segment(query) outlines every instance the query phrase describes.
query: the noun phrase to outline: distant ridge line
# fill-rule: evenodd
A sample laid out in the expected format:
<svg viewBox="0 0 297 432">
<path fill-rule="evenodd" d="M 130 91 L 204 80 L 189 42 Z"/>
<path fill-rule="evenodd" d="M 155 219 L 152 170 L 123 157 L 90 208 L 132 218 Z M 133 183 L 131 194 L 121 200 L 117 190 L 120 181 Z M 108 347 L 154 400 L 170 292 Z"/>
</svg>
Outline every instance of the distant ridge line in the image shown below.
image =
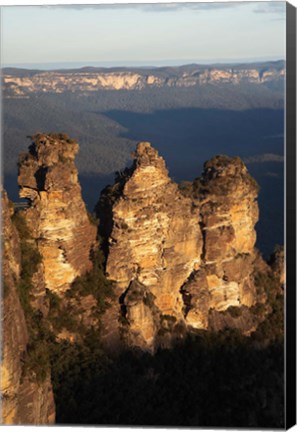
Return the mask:
<svg viewBox="0 0 297 432">
<path fill-rule="evenodd" d="M 59 72 L 60 73 L 87 72 L 108 72 L 131 71 L 136 72 L 153 71 L 171 71 L 189 70 L 193 68 L 199 68 L 202 70 L 213 68 L 223 69 L 232 67 L 233 68 L 244 69 L 268 67 L 275 67 L 278 69 L 285 67 L 286 61 L 281 59 L 279 60 L 248 62 L 235 62 L 200 64 L 202 63 L 187 63 L 183 65 L 171 66 L 172 65 L 164 66 L 115 66 L 111 67 L 99 66 L 87 66 L 77 67 L 44 69 L 36 68 L 28 68 L 13 66 L 8 66 L 2 67 L 2 74 L 4 75 L 8 74 L 12 75 L 16 73 L 21 73 L 23 77 L 25 74 L 33 75 L 39 73 Z"/>
</svg>

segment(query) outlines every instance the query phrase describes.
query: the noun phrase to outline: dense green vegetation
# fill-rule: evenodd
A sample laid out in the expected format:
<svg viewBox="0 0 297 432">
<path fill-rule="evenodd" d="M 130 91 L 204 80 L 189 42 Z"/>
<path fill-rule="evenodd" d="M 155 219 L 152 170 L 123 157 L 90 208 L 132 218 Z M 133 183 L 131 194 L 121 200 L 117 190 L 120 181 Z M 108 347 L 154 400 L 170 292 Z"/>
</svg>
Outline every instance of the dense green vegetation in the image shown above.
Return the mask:
<svg viewBox="0 0 297 432">
<path fill-rule="evenodd" d="M 202 332 L 189 336 L 170 350 L 161 348 L 154 356 L 135 350 L 123 352 L 117 357 L 109 356 L 102 351 L 99 328 L 87 330 L 77 318 L 77 308 L 62 302 L 58 296 L 47 290 L 46 299 L 49 306 L 49 313 L 46 319 L 31 307 L 32 286 L 31 279 L 40 262 L 40 257 L 22 216 L 20 211 L 13 217 L 21 238 L 22 270 L 19 294 L 25 311 L 30 338 L 23 369 L 39 381 L 43 381 L 50 369 L 54 391 L 58 424 L 89 424 L 248 427 L 283 427 L 284 410 L 283 399 L 284 370 L 283 323 L 283 296 L 278 292 L 274 281 L 269 275 L 258 273 L 256 279 L 259 294 L 267 292 L 271 310 L 250 339 L 233 330 L 227 329 L 218 333 Z M 271 86 L 256 87 L 247 85 L 191 88 L 153 89 L 149 91 L 99 91 L 93 94 L 37 94 L 25 99 L 5 99 L 3 107 L 4 117 L 4 164 L 6 173 L 16 177 L 16 164 L 18 153 L 26 148 L 25 136 L 40 131 L 65 130 L 80 143 L 80 152 L 76 159 L 90 210 L 98 199 L 101 188 L 99 176 L 121 169 L 126 165 L 137 140 L 149 140 L 157 147 L 170 169 L 170 174 L 176 181 L 195 178 L 200 174 L 203 162 L 219 152 L 244 157 L 264 152 L 283 154 L 283 87 Z M 282 241 L 283 193 L 282 164 L 270 163 L 251 166 L 261 186 L 260 201 L 261 218 L 259 223 L 260 239 L 266 252 L 271 250 L 271 241 Z M 99 303 L 94 314 L 98 317 L 107 309 L 113 286 L 104 277 L 103 255 L 99 252 L 94 255 L 94 270 L 75 280 L 66 296 L 70 303 L 93 293 Z M 79 336 L 77 342 L 57 341 L 55 335 L 64 329 Z M 252 313 L 262 318 L 267 311 L 260 303 L 252 307 Z M 174 323 L 164 314 L 161 331 L 165 333 Z M 192 185 L 188 182 L 180 186 L 185 194 L 192 194 Z M 231 308 L 228 312 L 236 319 L 241 312 L 238 308 Z M 278 233 L 278 238 L 271 239 L 271 232 Z M 148 296 L 145 301 L 148 306 L 153 302 Z"/>
<path fill-rule="evenodd" d="M 47 376 L 51 369 L 50 360 L 60 345 L 56 340 L 56 335 L 63 330 L 74 333 L 84 348 L 88 347 L 88 330 L 78 317 L 78 312 L 80 308 L 80 298 L 92 294 L 98 300 L 92 315 L 99 320 L 103 312 L 108 308 L 110 299 L 113 295 L 112 283 L 106 279 L 103 269 L 103 254 L 99 249 L 92 256 L 93 269 L 84 275 L 76 278 L 71 287 L 66 293 L 66 301 L 61 299 L 58 295 L 46 289 L 46 296 L 43 306 L 48 312 L 45 317 L 38 308 L 33 307 L 34 297 L 34 287 L 32 283 L 32 277 L 41 262 L 41 256 L 38 251 L 37 246 L 27 225 L 22 210 L 14 213 L 12 220 L 18 231 L 20 237 L 21 253 L 21 272 L 18 290 L 21 303 L 24 310 L 29 335 L 29 339 L 23 369 L 24 375 L 29 376 L 41 383 Z M 99 338 L 99 327 L 95 337 Z M 70 300 L 76 300 L 74 304 Z"/>
<path fill-rule="evenodd" d="M 258 326 L 257 330 L 254 334 L 254 339 L 262 343 L 266 344 L 271 341 L 273 341 L 278 344 L 282 345 L 284 350 L 284 299 L 282 295 L 278 294 L 272 304 L 272 309 L 267 318 Z"/>
<path fill-rule="evenodd" d="M 21 250 L 21 268 L 20 281 L 18 285 L 19 297 L 27 319 L 29 320 L 33 312 L 30 302 L 30 298 L 32 295 L 32 275 L 36 272 L 41 261 L 41 256 L 35 243 L 21 211 L 18 211 L 13 214 L 12 220 L 19 233 Z"/>
<path fill-rule="evenodd" d="M 29 143 L 25 138 L 28 134 L 33 135 L 38 131 L 47 132 L 55 130 L 66 132 L 80 144 L 80 150 L 76 158 L 84 198 L 89 210 L 93 210 L 102 189 L 113 180 L 112 173 L 130 164 L 131 153 L 138 141 L 146 140 L 151 142 L 165 159 L 171 176 L 175 181 L 192 180 L 201 174 L 203 162 L 217 154 L 237 155 L 242 158 L 269 153 L 280 155 L 284 153 L 283 134 L 284 130 L 283 89 L 271 89 L 266 86 L 242 85 L 237 86 L 221 85 L 210 85 L 194 88 L 157 88 L 145 90 L 100 91 L 92 93 L 35 94 L 26 99 L 3 99 L 3 153 L 5 176 L 5 187 L 12 200 L 17 201 L 16 163 L 19 153 L 24 151 Z M 248 168 L 261 187 L 259 200 L 261 217 L 257 225 L 258 235 L 258 246 L 267 256 L 273 248 L 273 241 L 283 243 L 283 164 L 278 162 L 252 163 Z M 272 240 L 270 232 L 274 232 L 276 236 Z"/>
<path fill-rule="evenodd" d="M 278 287 L 279 283 L 276 279 L 272 273 L 257 272 L 255 275 L 255 283 L 257 290 L 257 294 L 260 295 L 263 293 L 266 293 L 269 302 L 272 303 L 275 297 Z"/>
<path fill-rule="evenodd" d="M 84 344 L 56 344 L 51 355 L 52 375 L 57 411 L 57 422 L 63 424 L 157 425 L 166 426 L 240 427 L 277 428 L 283 427 L 284 411 L 284 299 L 274 282 L 272 286 L 266 279 L 264 289 L 266 293 L 270 292 L 269 301 L 269 312 L 265 319 L 250 337 L 243 336 L 238 330 L 228 329 L 216 333 L 211 331 L 199 331 L 176 343 L 172 349 L 160 349 L 153 355 L 133 349 L 122 352 L 119 356 L 108 356 L 103 353 L 100 343 L 100 338 L 96 332 L 89 332 L 84 339 Z M 165 332 L 172 318 L 164 315 L 162 319 Z M 260 305 L 256 305 L 253 312 L 263 316 L 265 310 Z M 239 308 L 230 308 L 230 313 L 238 317 Z"/>
<path fill-rule="evenodd" d="M 116 358 L 108 358 L 101 352 L 96 335 L 90 336 L 89 346 L 59 345 L 52 358 L 53 370 L 52 374 L 57 410 L 57 422 L 63 424 L 164 425 L 172 426 L 271 427 L 283 427 L 283 344 L 276 343 L 263 347 L 256 347 L 253 338 L 242 337 L 237 331 L 226 330 L 219 333 L 203 332 L 198 335 L 190 336 L 182 343 L 169 350 L 161 349 L 154 355 L 137 351 L 126 351 Z M 261 329 L 263 338 L 265 330 Z"/>
<path fill-rule="evenodd" d="M 17 212 L 13 219 L 21 237 L 22 253 L 22 282 L 19 287 L 30 333 L 27 355 L 24 361 L 24 372 L 35 380 L 43 382 L 50 370 L 54 392 L 58 424 L 93 424 L 228 427 L 261 427 L 278 428 L 283 427 L 284 409 L 283 400 L 284 368 L 283 320 L 284 314 L 283 297 L 273 277 L 265 277 L 261 272 L 255 275 L 257 283 L 268 296 L 270 306 L 268 315 L 251 337 L 245 337 L 236 330 L 226 329 L 217 333 L 210 331 L 198 331 L 185 337 L 174 345 L 172 349 L 161 348 L 153 355 L 135 349 L 124 351 L 116 356 L 107 355 L 102 348 L 100 337 L 100 328 L 85 328 L 76 318 L 75 310 L 53 293 L 47 291 L 49 311 L 46 321 L 41 313 L 33 310 L 29 302 L 31 293 L 30 278 L 41 260 L 21 212 Z M 92 293 L 98 301 L 98 317 L 107 307 L 108 297 L 112 295 L 112 286 L 105 279 L 103 268 L 103 255 L 99 252 L 93 256 L 94 270 L 75 280 L 67 295 L 68 300 L 78 299 Z M 76 333 L 79 337 L 76 342 L 57 341 L 55 335 L 64 329 Z M 162 319 L 164 331 L 171 326 L 171 317 L 164 315 Z M 256 305 L 253 312 L 262 316 L 265 312 L 260 305 Z M 231 308 L 228 312 L 238 317 L 238 308 Z"/>
<path fill-rule="evenodd" d="M 108 307 L 108 301 L 114 297 L 112 282 L 108 280 L 105 275 L 103 266 L 104 262 L 104 257 L 102 252 L 103 251 L 99 250 L 94 253 L 92 258 L 93 264 L 92 270 L 81 276 L 76 278 L 71 285 L 71 289 L 66 292 L 66 297 L 70 298 L 75 297 L 79 298 L 91 294 L 96 298 L 97 302 L 98 311 L 101 315 Z"/>
<path fill-rule="evenodd" d="M 74 93 L 52 94 L 33 94 L 27 99 L 4 99 L 3 104 L 4 146 L 4 165 L 6 174 L 14 172 L 18 155 L 26 147 L 26 135 L 34 135 L 37 131 L 48 132 L 52 130 L 66 131 L 69 135 L 77 140 L 81 146 L 81 151 L 77 158 L 79 173 L 109 173 L 124 167 L 136 142 L 140 140 L 150 140 L 162 149 L 162 140 L 166 149 L 168 138 L 172 141 L 171 145 L 179 144 L 180 128 L 183 128 L 183 140 L 185 144 L 194 139 L 204 153 L 204 137 L 212 138 L 209 132 L 209 122 L 213 122 L 212 133 L 220 132 L 225 146 L 229 143 L 223 136 L 235 119 L 240 122 L 241 133 L 248 139 L 252 131 L 259 132 L 259 121 L 253 117 L 253 111 L 260 113 L 257 117 L 265 128 L 267 120 L 264 111 L 271 112 L 272 116 L 283 110 L 283 89 L 276 91 L 263 86 L 242 84 L 237 86 L 231 85 L 210 85 L 192 88 L 156 88 L 141 90 L 100 91 L 88 94 Z M 249 147 L 255 141 L 250 136 Z M 220 115 L 224 115 L 224 120 L 220 121 Z M 225 122 L 225 114 L 230 118 Z M 268 133 L 272 134 L 274 131 L 270 129 Z M 278 124 L 274 120 L 273 127 Z M 196 119 L 193 123 L 193 114 Z"/>
<path fill-rule="evenodd" d="M 23 370 L 24 375 L 30 376 L 39 382 L 44 380 L 48 374 L 50 366 L 49 361 L 48 342 L 50 335 L 48 324 L 43 318 L 43 314 L 32 307 L 32 301 L 34 298 L 34 287 L 32 283 L 33 274 L 38 270 L 38 267 L 41 262 L 41 256 L 38 250 L 35 242 L 23 216 L 22 211 L 18 211 L 13 214 L 12 221 L 19 232 L 21 251 L 21 270 L 20 279 L 17 287 L 21 304 L 23 308 L 25 315 L 29 338 L 29 342 L 27 348 L 26 355 L 24 359 Z"/>
</svg>

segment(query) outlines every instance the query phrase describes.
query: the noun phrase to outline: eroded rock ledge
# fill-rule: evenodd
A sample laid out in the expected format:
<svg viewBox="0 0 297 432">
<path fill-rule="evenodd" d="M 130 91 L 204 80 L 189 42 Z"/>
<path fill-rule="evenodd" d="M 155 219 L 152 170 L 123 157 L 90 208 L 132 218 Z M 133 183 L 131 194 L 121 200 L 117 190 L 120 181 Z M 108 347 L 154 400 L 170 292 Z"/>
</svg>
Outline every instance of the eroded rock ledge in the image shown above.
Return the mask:
<svg viewBox="0 0 297 432">
<path fill-rule="evenodd" d="M 113 332 L 107 316 L 109 330 L 107 338 L 118 333 L 125 336 L 127 343 L 152 350 L 176 333 L 182 334 L 186 328 L 203 329 L 220 326 L 216 313 L 224 312 L 233 307 L 247 309 L 258 302 L 265 302 L 265 296 L 257 294 L 254 276 L 256 269 L 264 263 L 254 247 L 256 239 L 255 225 L 258 219 L 257 184 L 249 174 L 243 162 L 237 157 L 217 156 L 205 163 L 203 174 L 185 189 L 180 188 L 170 179 L 163 159 L 148 142 L 140 142 L 137 147 L 132 167 L 118 174 L 115 184 L 103 191 L 96 209 L 101 222 L 101 233 L 105 236 L 107 257 L 106 270 L 108 278 L 115 281 L 117 300 L 114 305 L 113 316 Z M 255 319 L 246 319 L 241 329 L 247 334 L 256 326 Z"/>
</svg>

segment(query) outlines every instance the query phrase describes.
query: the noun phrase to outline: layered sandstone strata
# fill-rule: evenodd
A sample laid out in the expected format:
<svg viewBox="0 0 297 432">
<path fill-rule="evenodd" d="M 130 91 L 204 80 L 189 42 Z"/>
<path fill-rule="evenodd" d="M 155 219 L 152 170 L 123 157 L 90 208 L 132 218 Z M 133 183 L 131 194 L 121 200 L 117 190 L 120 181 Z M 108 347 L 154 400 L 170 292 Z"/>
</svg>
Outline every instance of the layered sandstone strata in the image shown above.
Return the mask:
<svg viewBox="0 0 297 432">
<path fill-rule="evenodd" d="M 19 162 L 19 175 L 18 180 L 20 188 L 20 197 L 29 199 L 29 208 L 25 210 L 25 218 L 37 242 L 43 261 L 43 275 L 46 288 L 58 294 L 65 292 L 76 277 L 83 274 L 92 268 L 91 254 L 96 243 L 96 228 L 90 221 L 87 214 L 86 208 L 81 196 L 81 190 L 78 180 L 78 175 L 74 160 L 79 148 L 78 144 L 64 135 L 47 135 L 39 134 L 34 137 L 28 153 L 21 155 Z"/>
<path fill-rule="evenodd" d="M 32 73 L 27 76 L 23 76 L 6 74 L 3 76 L 4 86 L 4 91 L 11 97 L 26 97 L 33 93 L 40 92 L 63 93 L 68 91 L 85 92 L 83 93 L 95 92 L 99 90 L 137 90 L 157 87 L 190 87 L 201 86 L 209 84 L 229 84 L 250 83 L 258 85 L 268 82 L 283 79 L 285 74 L 284 68 L 268 66 L 267 70 L 263 72 L 256 64 L 254 68 L 234 67 L 226 67 L 218 68 L 206 66 L 197 66 L 188 71 L 180 72 L 175 68 L 172 72 L 171 68 L 158 70 L 129 71 L 125 70 L 119 71 L 87 71 L 75 70 L 70 73 L 66 71 L 64 72 L 53 71 Z"/>
<path fill-rule="evenodd" d="M 202 267 L 183 288 L 183 292 L 191 298 L 188 312 L 186 316 L 187 323 L 197 328 L 207 328 L 207 314 L 203 313 L 205 325 L 201 325 L 201 299 L 203 296 L 203 311 L 210 310 L 223 311 L 233 306 L 252 306 L 256 300 L 256 288 L 254 284 L 254 262 L 256 258 L 254 246 L 256 241 L 255 225 L 258 220 L 258 206 L 257 202 L 258 188 L 257 184 L 249 174 L 246 167 L 240 159 L 223 156 L 218 156 L 205 163 L 202 176 L 193 182 L 193 195 L 200 214 L 200 224 L 203 236 L 203 244 Z"/>
<path fill-rule="evenodd" d="M 106 270 L 108 277 L 116 282 L 116 293 L 127 310 L 127 317 L 139 333 L 143 334 L 143 338 L 148 344 L 152 342 L 156 327 L 150 307 L 145 304 L 145 292 L 149 291 L 151 298 L 151 302 L 158 310 L 160 314 L 173 316 L 178 320 L 183 318 L 183 304 L 180 288 L 196 266 L 199 268 L 202 250 L 202 236 L 197 220 L 197 216 L 190 199 L 182 196 L 177 186 L 169 177 L 163 158 L 159 156 L 157 151 L 147 142 L 143 142 L 137 145 L 134 164 L 130 170 L 126 170 L 118 180 L 111 190 L 101 197 L 101 213 L 99 209 L 99 219 L 102 213 L 109 214 L 108 205 L 112 207 L 112 225 L 109 240 L 109 251 L 107 261 Z M 135 285 L 144 287 L 141 295 L 138 289 L 136 295 L 131 295 L 135 290 Z M 130 299 L 135 297 L 134 302 Z"/>
<path fill-rule="evenodd" d="M 198 329 L 208 329 L 210 324 L 209 317 L 211 311 L 222 312 L 231 307 L 251 307 L 258 299 L 254 282 L 255 260 L 261 260 L 254 249 L 256 238 L 255 225 L 258 219 L 257 185 L 240 159 L 223 156 L 217 156 L 206 163 L 201 178 L 195 180 L 186 194 L 170 179 L 163 159 L 148 142 L 138 143 L 133 166 L 119 174 L 114 185 L 105 189 L 96 208 L 101 222 L 101 233 L 105 236 L 107 260 L 106 267 L 107 276 L 115 281 L 117 300 L 113 312 L 113 324 L 117 328 L 119 316 L 129 343 L 144 347 L 153 347 L 163 330 L 170 327 L 170 331 L 177 325 L 181 324 Z M 251 319 L 250 327 L 255 325 Z"/>
</svg>

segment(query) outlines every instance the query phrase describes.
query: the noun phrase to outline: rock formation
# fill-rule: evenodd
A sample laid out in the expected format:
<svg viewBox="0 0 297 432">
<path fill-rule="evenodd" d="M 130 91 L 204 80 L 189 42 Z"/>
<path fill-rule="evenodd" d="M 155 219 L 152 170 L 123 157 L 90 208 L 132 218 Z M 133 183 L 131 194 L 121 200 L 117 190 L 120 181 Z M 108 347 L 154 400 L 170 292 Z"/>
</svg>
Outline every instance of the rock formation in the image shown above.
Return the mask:
<svg viewBox="0 0 297 432">
<path fill-rule="evenodd" d="M 99 340 L 98 325 L 101 318 L 102 339 L 106 347 L 115 350 L 122 344 L 153 352 L 159 347 L 170 347 L 175 339 L 183 338 L 186 333 L 207 330 L 217 331 L 226 327 L 236 328 L 248 336 L 272 309 L 266 305 L 269 295 L 273 300 L 284 292 L 281 288 L 285 280 L 282 249 L 278 249 L 272 258 L 270 268 L 255 248 L 256 235 L 255 226 L 258 219 L 258 186 L 238 157 L 217 156 L 205 163 L 202 176 L 182 187 L 174 183 L 170 178 L 163 159 L 147 141 L 138 144 L 132 166 L 117 174 L 115 184 L 105 188 L 96 207 L 105 258 L 105 274 L 114 286 L 115 298 L 103 317 L 99 317 L 109 286 L 103 273 L 97 238 L 97 226 L 91 223 L 82 199 L 74 160 L 79 144 L 62 134 L 36 134 L 27 154 L 21 155 L 19 162 L 20 197 L 28 200 L 28 206 L 20 211 L 13 211 L 4 191 L 2 195 L 3 245 L 3 278 L 4 286 L 2 324 L 3 332 L 3 359 L 1 367 L 2 421 L 6 424 L 46 424 L 54 422 L 55 412 L 48 354 L 48 333 L 58 344 L 64 338 L 71 342 L 82 342 L 78 328 L 92 331 Z M 65 324 L 67 320 L 75 323 L 73 328 Z"/>
<path fill-rule="evenodd" d="M 20 188 L 20 197 L 29 200 L 29 207 L 25 212 L 26 221 L 33 233 L 33 237 L 37 240 L 38 248 L 42 256 L 43 264 L 43 274 L 46 288 L 58 294 L 65 292 L 76 277 L 83 274 L 92 268 L 91 255 L 96 243 L 96 228 L 89 220 L 85 205 L 82 199 L 77 170 L 74 163 L 75 156 L 78 151 L 78 144 L 64 135 L 47 135 L 37 134 L 33 139 L 33 143 L 29 148 L 29 152 L 20 156 L 19 165 L 19 175 L 18 180 Z"/>
<path fill-rule="evenodd" d="M 153 345 L 155 333 L 158 328 L 146 296 L 150 295 L 150 301 L 156 308 L 161 315 L 169 315 L 178 320 L 182 319 L 182 312 L 183 304 L 180 289 L 183 283 L 189 276 L 195 267 L 199 267 L 202 250 L 202 237 L 193 205 L 190 199 L 182 196 L 176 184 L 170 180 L 163 158 L 148 143 L 144 142 L 137 146 L 134 165 L 122 175 L 113 189 L 122 189 L 121 193 L 112 206 L 113 224 L 110 240 L 106 270 L 108 277 L 116 282 L 116 295 L 122 300 L 122 308 L 127 310 L 127 318 L 138 339 L 142 336 L 143 344 Z M 108 202 L 111 198 L 107 191 L 107 196 L 102 196 L 101 201 L 103 208 L 99 213 L 99 217 L 104 213 L 108 214 Z"/>
<path fill-rule="evenodd" d="M 55 419 L 55 410 L 49 370 L 43 382 L 38 382 L 35 376 L 24 369 L 24 362 L 27 355 L 29 336 L 23 308 L 19 299 L 18 286 L 22 269 L 21 262 L 21 251 L 19 235 L 11 220 L 12 209 L 11 209 L 5 192 L 2 191 L 2 221 L 3 225 L 2 236 L 2 266 L 3 288 L 1 328 L 2 332 L 1 391 L 1 424 L 46 424 L 53 423 Z"/>
<path fill-rule="evenodd" d="M 255 254 L 254 246 L 256 239 L 255 225 L 258 220 L 258 209 L 257 200 L 258 188 L 256 183 L 248 173 L 246 167 L 240 159 L 223 156 L 218 156 L 205 163 L 202 177 L 196 180 L 193 185 L 194 200 L 199 209 L 200 217 L 200 224 L 203 236 L 203 264 L 197 273 L 192 275 L 191 280 L 183 286 L 183 291 L 191 300 L 188 305 L 189 310 L 186 316 L 187 323 L 197 328 L 201 328 L 201 295 L 203 298 L 203 306 L 205 311 L 211 309 L 222 312 L 231 306 L 253 306 L 256 296 L 256 291 L 253 281 Z M 203 327 L 207 328 L 207 319 Z"/>
<path fill-rule="evenodd" d="M 119 301 L 114 306 L 114 330 L 119 327 L 116 317 L 120 317 L 122 331 L 129 343 L 153 350 L 161 336 L 168 330 L 172 333 L 175 326 L 185 326 L 197 329 L 207 329 L 211 324 L 211 311 L 222 312 L 231 307 L 249 307 L 259 300 L 254 282 L 255 261 L 261 260 L 254 248 L 256 238 L 255 225 L 258 219 L 257 186 L 240 159 L 223 156 L 217 156 L 205 164 L 202 177 L 194 181 L 186 194 L 170 179 L 163 159 L 149 143 L 143 142 L 137 145 L 133 166 L 118 175 L 114 186 L 104 189 L 97 207 L 97 213 L 101 223 L 101 232 L 105 238 L 107 258 L 106 269 L 107 276 L 116 283 L 116 294 Z M 251 319 L 245 331 L 255 326 Z"/>
<path fill-rule="evenodd" d="M 80 340 L 80 334 L 75 330 L 81 326 L 90 327 L 98 325 L 98 317 L 93 313 L 97 306 L 97 299 L 91 294 L 82 296 L 78 293 L 72 296 L 65 296 L 65 292 L 70 290 L 74 281 L 93 270 L 93 259 L 98 247 L 97 239 L 97 227 L 90 221 L 82 197 L 74 160 L 79 145 L 65 135 L 37 134 L 29 148 L 29 152 L 20 156 L 19 163 L 19 175 L 20 197 L 27 199 L 29 205 L 14 214 L 17 229 L 11 224 L 7 199 L 4 194 L 3 214 L 5 245 L 4 252 L 6 259 L 4 263 L 5 289 L 8 293 L 4 299 L 4 359 L 2 367 L 2 389 L 5 400 L 3 411 L 3 419 L 4 423 L 46 424 L 54 421 L 54 405 L 51 385 L 47 343 L 41 335 L 50 330 L 57 340 L 66 339 L 70 341 Z M 51 302 L 57 296 L 61 305 L 58 310 L 51 310 Z M 65 319 L 61 320 L 60 314 L 66 314 Z M 69 321 L 73 329 L 69 331 Z"/>
</svg>

